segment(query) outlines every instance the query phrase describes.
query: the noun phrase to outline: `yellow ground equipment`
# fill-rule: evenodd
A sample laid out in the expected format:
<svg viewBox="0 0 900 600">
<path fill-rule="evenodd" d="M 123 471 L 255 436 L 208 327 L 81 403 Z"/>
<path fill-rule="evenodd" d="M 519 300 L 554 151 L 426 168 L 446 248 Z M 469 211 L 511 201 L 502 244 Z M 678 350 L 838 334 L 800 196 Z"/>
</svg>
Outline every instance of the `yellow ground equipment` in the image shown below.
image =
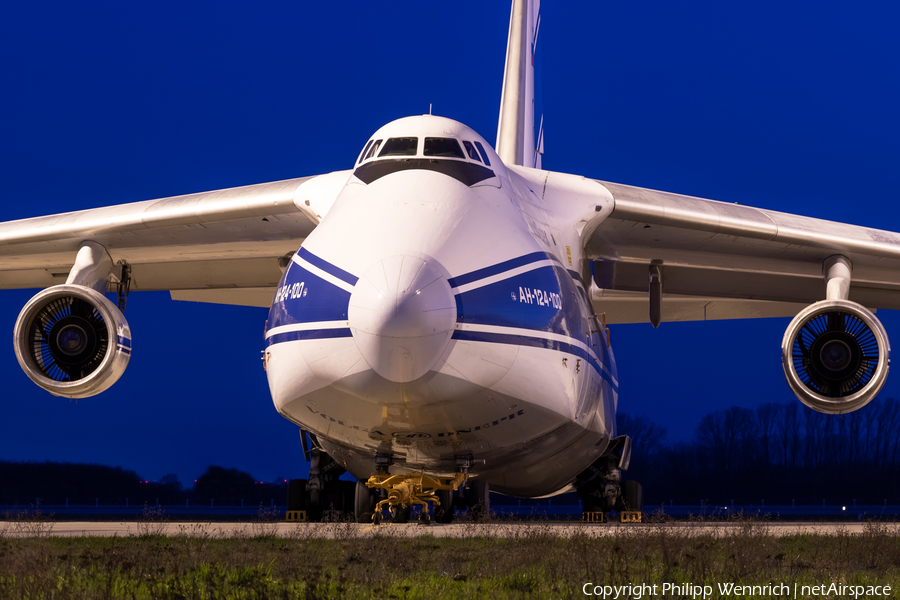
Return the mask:
<svg viewBox="0 0 900 600">
<path fill-rule="evenodd" d="M 620 514 L 620 522 L 625 523 L 638 523 L 642 522 L 642 511 L 622 511 Z"/>
<path fill-rule="evenodd" d="M 305 510 L 300 510 L 298 511 L 287 511 L 286 517 L 286 521 L 291 522 L 307 522 L 307 515 Z"/>
<path fill-rule="evenodd" d="M 422 516 L 423 521 L 428 521 L 428 502 L 438 507 L 440 503 L 435 493 L 439 490 L 456 490 L 468 477 L 467 473 L 460 472 L 452 477 L 435 477 L 420 473 L 397 475 L 392 475 L 385 473 L 377 473 L 371 476 L 366 483 L 367 487 L 385 489 L 388 493 L 387 498 L 378 502 L 375 508 L 373 519 L 376 524 L 380 521 L 382 510 L 387 507 L 391 509 L 392 513 L 411 505 L 423 505 Z"/>
<path fill-rule="evenodd" d="M 607 519 L 605 513 L 600 511 L 593 511 L 589 512 L 583 512 L 583 519 L 582 519 L 584 523 L 602 523 L 607 522 Z"/>
</svg>

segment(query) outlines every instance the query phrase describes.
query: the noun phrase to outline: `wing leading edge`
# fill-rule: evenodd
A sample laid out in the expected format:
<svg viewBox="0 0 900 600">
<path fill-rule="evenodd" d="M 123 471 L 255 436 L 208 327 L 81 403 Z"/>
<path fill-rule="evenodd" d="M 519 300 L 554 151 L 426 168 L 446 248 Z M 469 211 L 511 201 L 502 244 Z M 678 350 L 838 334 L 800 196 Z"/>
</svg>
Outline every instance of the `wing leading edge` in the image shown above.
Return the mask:
<svg viewBox="0 0 900 600">
<path fill-rule="evenodd" d="M 662 272 L 663 320 L 687 320 L 713 318 L 743 318 L 763 316 L 793 316 L 804 306 L 826 297 L 822 266 L 828 257 L 840 254 L 849 258 L 853 265 L 850 299 L 870 308 L 900 309 L 900 234 L 836 222 L 611 183 L 598 181 L 613 196 L 614 206 L 609 218 L 596 220 L 585 228 L 583 239 L 586 255 L 594 261 L 595 304 L 639 301 L 646 307 L 650 263 L 659 264 Z M 637 321 L 648 321 L 645 310 Z"/>
<path fill-rule="evenodd" d="M 322 218 L 349 177 L 349 170 L 329 174 L 220 190 L 0 223 L 0 289 L 47 287 L 65 282 L 81 244 L 88 240 L 104 246 L 113 264 L 125 263 L 131 267 L 132 290 L 171 290 L 175 299 L 268 307 L 281 275 L 278 259 L 294 252 Z"/>
</svg>

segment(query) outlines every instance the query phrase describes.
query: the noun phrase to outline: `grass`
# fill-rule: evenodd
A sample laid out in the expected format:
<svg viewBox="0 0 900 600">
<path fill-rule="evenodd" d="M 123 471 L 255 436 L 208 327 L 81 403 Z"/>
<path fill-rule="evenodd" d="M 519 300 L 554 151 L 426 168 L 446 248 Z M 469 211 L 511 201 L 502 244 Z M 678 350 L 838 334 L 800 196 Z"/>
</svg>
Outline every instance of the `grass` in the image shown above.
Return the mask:
<svg viewBox="0 0 900 600">
<path fill-rule="evenodd" d="M 646 527 L 622 528 L 612 535 L 592 535 L 601 529 L 587 527 L 568 537 L 559 537 L 554 526 L 502 524 L 506 538 L 487 537 L 479 524 L 466 525 L 457 537 L 400 537 L 389 526 L 363 536 L 355 524 L 331 523 L 324 530 L 299 525 L 285 537 L 275 537 L 265 525 L 251 526 L 226 539 L 207 526 L 181 526 L 177 535 L 163 536 L 149 532 L 125 537 L 53 538 L 42 533 L 29 537 L 0 534 L 0 598 L 60 598 L 246 599 L 255 598 L 492 598 L 583 598 L 582 585 L 674 584 L 711 585 L 728 582 L 745 585 L 774 583 L 888 585 L 900 590 L 900 530 L 895 525 L 868 523 L 858 535 L 840 529 L 833 535 L 772 536 L 765 521 L 743 520 L 729 526 L 717 524 L 699 529 L 667 527 L 663 522 Z"/>
</svg>

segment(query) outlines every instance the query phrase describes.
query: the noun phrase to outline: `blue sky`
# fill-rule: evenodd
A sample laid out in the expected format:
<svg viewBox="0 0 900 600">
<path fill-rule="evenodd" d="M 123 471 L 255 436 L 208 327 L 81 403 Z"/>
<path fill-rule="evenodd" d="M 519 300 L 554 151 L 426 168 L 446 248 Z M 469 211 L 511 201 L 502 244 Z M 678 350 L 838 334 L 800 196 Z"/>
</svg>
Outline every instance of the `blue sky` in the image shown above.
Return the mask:
<svg viewBox="0 0 900 600">
<path fill-rule="evenodd" d="M 495 136 L 509 12 L 508 3 L 462 2 L 448 3 L 237 3 L 16 3 L 0 8 L 0 221 L 348 169 L 370 133 L 389 120 L 429 110 L 465 122 L 491 141 Z M 543 167 L 607 180 L 893 230 L 898 230 L 900 84 L 895 27 L 900 5 L 885 3 L 559 2 L 547 2 L 541 30 L 546 141 Z M 152 480 L 172 471 L 190 483 L 210 463 L 235 466 L 266 480 L 305 473 L 296 429 L 273 410 L 259 356 L 266 310 L 172 302 L 166 293 L 132 294 L 126 313 L 134 335 L 134 356 L 125 375 L 109 392 L 78 402 L 55 398 L 35 387 L 18 368 L 11 343 L 0 347 L 3 419 L 0 459 L 68 460 L 123 465 Z M 667 427 L 673 439 L 688 438 L 702 415 L 718 408 L 792 399 L 781 372 L 779 347 L 787 319 L 733 322 L 616 326 L 612 335 L 621 381 L 620 411 L 646 415 Z M 0 328 L 11 334 L 17 313 L 34 291 L 1 291 Z M 900 335 L 900 319 L 892 311 L 879 311 L 890 335 Z M 882 394 L 900 396 L 900 375 L 893 374 Z"/>
</svg>

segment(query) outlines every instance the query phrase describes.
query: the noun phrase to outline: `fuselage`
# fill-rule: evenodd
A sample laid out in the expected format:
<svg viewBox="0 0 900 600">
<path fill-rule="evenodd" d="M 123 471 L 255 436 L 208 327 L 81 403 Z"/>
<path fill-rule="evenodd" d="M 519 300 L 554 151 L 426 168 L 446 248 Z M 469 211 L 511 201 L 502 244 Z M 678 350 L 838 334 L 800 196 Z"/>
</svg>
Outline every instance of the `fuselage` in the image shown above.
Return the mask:
<svg viewBox="0 0 900 600">
<path fill-rule="evenodd" d="M 457 121 L 424 115 L 391 122 L 373 135 L 330 209 L 285 270 L 270 311 L 266 336 L 267 375 L 275 407 L 284 417 L 314 433 L 328 452 L 358 478 L 369 477 L 376 452 L 393 455 L 393 472 L 420 470 L 436 474 L 452 474 L 457 456 L 472 455 L 476 461 L 471 474 L 486 478 L 494 490 L 524 497 L 558 492 L 604 451 L 613 433 L 618 387 L 614 358 L 585 291 L 577 247 L 566 246 L 552 210 L 533 189 L 536 172 L 523 176 L 521 167 L 507 168 L 482 137 Z"/>
</svg>

